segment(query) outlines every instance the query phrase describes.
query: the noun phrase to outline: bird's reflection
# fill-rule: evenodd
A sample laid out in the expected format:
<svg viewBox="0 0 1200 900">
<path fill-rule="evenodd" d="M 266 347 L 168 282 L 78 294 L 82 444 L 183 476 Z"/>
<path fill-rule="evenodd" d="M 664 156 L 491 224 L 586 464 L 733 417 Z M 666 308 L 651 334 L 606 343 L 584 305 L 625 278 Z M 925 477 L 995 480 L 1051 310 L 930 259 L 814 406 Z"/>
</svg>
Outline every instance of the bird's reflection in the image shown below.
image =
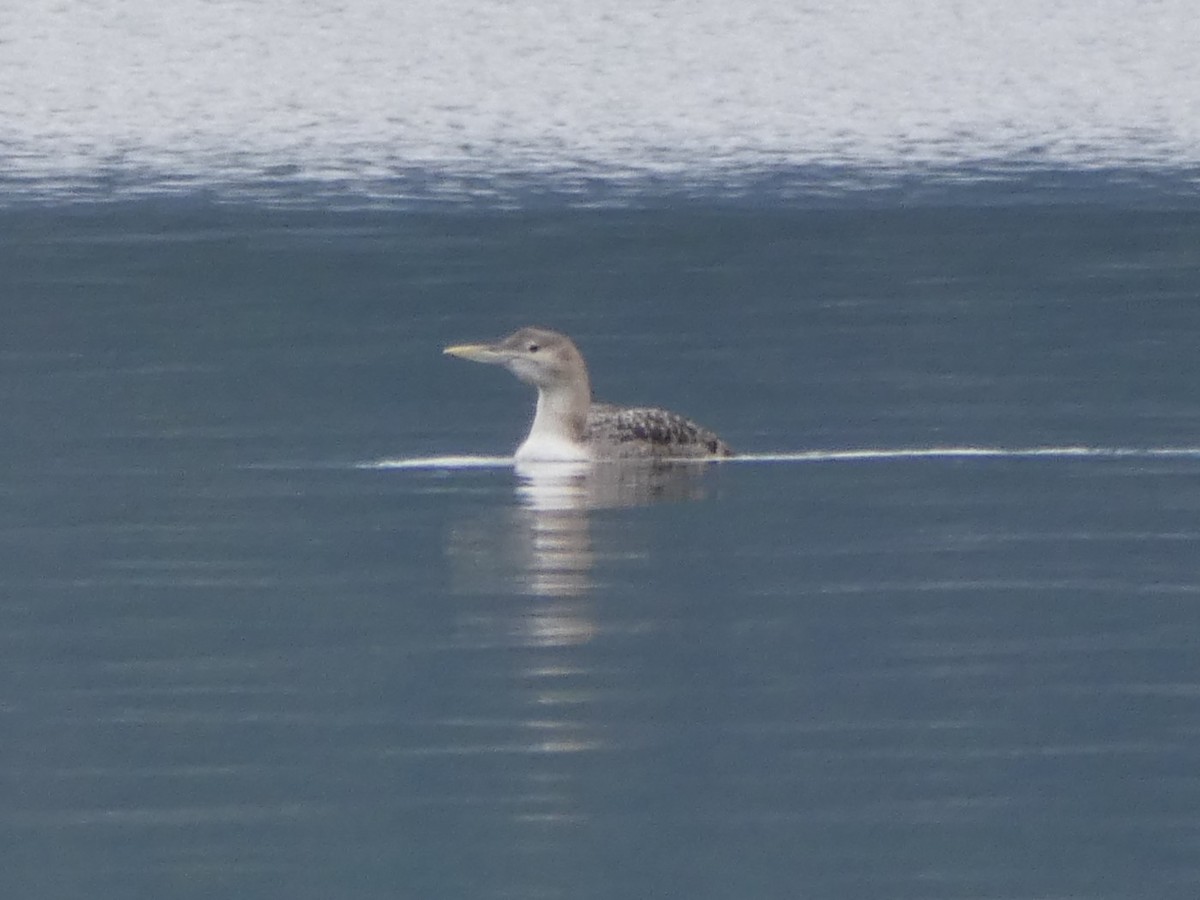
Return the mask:
<svg viewBox="0 0 1200 900">
<path fill-rule="evenodd" d="M 702 464 L 627 463 L 613 464 L 522 464 L 516 470 L 515 498 L 452 527 L 447 549 L 454 586 L 459 596 L 454 617 L 458 643 L 479 653 L 497 649 L 508 679 L 496 679 L 497 668 L 489 668 L 486 688 L 500 713 L 488 712 L 489 728 L 503 727 L 503 738 L 489 749 L 517 756 L 507 765 L 510 816 L 505 837 L 523 861 L 513 896 L 549 896 L 557 886 L 546 879 L 595 810 L 580 774 L 592 766 L 573 759 L 626 749 L 628 738 L 607 719 L 600 698 L 611 683 L 598 666 L 607 657 L 605 625 L 611 615 L 597 599 L 597 561 L 644 552 L 622 514 L 595 515 L 595 511 L 704 498 L 708 489 Z"/>
<path fill-rule="evenodd" d="M 661 502 L 699 500 L 707 497 L 704 463 L 645 461 L 614 463 L 519 463 L 516 468 L 516 506 L 492 512 L 453 528 L 448 547 L 455 590 L 468 593 L 508 590 L 548 597 L 572 597 L 586 593 L 594 587 L 593 572 L 598 550 L 594 549 L 589 518 L 592 511 L 640 506 Z M 619 548 L 602 547 L 600 553 L 619 552 Z"/>
</svg>

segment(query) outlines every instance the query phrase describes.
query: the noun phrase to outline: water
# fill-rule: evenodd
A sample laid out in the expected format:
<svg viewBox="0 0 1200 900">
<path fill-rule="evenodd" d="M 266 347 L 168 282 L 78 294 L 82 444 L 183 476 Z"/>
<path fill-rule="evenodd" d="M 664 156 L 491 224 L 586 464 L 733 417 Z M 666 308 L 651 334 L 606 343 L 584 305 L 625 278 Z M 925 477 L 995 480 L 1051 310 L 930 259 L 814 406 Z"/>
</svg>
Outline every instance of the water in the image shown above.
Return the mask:
<svg viewBox="0 0 1200 900">
<path fill-rule="evenodd" d="M 539 6 L 317 4 L 284 18 L 257 4 L 180 4 L 168 22 L 157 7 L 95 3 L 31 9 L 0 46 L 4 187 L 0 202 L 0 723 L 0 896 L 25 898 L 764 897 L 860 898 L 1194 898 L 1200 814 L 1200 410 L 1195 373 L 1200 330 L 1194 19 L 1187 4 L 1062 4 L 962 20 L 940 13 L 885 17 L 882 5 L 605 8 L 548 13 Z M 443 345 L 497 336 L 529 322 L 559 327 L 579 340 L 604 400 L 668 405 L 712 427 L 748 457 L 704 468 L 513 469 L 533 397 L 507 373 L 442 357 Z"/>
<path fill-rule="evenodd" d="M 360 0 L 310 0 L 301 5 L 255 0 L 179 0 L 170 6 L 112 0 L 77 0 L 71 3 L 36 3 L 0 16 L 0 172 L 10 192 L 112 194 L 246 190 L 278 199 L 321 190 L 329 203 L 460 199 L 465 194 L 491 202 L 524 203 L 530 193 L 596 196 L 647 192 L 741 193 L 765 183 L 775 192 L 878 191 L 930 170 L 952 180 L 1036 169 L 1102 171 L 1194 188 L 1200 157 L 1200 27 L 1190 0 L 1043 3 L 1023 0 L 992 11 L 933 5 L 912 8 L 878 0 L 792 4 L 761 0 L 692 0 L 686 10 L 664 3 L 429 0 L 391 4 Z"/>
<path fill-rule="evenodd" d="M 608 896 L 633 894 L 811 896 L 1189 896 L 1195 889 L 1199 483 L 1194 367 L 1199 220 L 1191 213 L 1114 210 L 647 210 L 425 215 L 275 211 L 202 204 L 56 207 L 7 214 L 3 559 L 6 893 L 13 896 Z M 441 358 L 446 342 L 489 335 L 530 318 L 558 323 L 579 337 L 606 397 L 664 402 L 697 415 L 746 452 L 802 451 L 798 458 L 726 464 L 658 479 L 600 474 L 588 490 L 449 460 L 381 469 L 380 460 L 511 452 L 532 398 L 505 373 Z"/>
</svg>

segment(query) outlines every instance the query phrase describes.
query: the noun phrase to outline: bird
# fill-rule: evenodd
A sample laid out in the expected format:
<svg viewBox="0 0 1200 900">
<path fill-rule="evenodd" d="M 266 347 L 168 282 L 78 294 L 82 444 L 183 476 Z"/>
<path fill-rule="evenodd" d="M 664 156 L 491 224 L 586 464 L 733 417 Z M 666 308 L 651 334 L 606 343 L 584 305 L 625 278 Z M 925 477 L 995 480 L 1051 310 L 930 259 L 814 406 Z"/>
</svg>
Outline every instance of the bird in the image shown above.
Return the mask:
<svg viewBox="0 0 1200 900">
<path fill-rule="evenodd" d="M 492 343 L 462 344 L 445 347 L 442 353 L 471 361 L 501 365 L 538 391 L 536 410 L 528 435 L 514 453 L 517 462 L 568 461 L 711 459 L 734 456 L 732 449 L 713 432 L 676 413 L 653 407 L 623 407 L 593 401 L 586 362 L 574 342 L 566 334 L 530 325 Z"/>
</svg>

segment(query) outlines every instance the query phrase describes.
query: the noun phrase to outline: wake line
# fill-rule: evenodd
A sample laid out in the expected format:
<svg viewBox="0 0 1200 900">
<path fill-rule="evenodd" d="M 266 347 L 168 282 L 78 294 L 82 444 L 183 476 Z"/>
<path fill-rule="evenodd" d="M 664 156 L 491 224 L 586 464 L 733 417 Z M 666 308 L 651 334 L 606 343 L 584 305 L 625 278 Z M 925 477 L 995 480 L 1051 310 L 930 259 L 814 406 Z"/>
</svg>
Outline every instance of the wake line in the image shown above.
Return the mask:
<svg viewBox="0 0 1200 900">
<path fill-rule="evenodd" d="M 746 454 L 731 458 L 728 462 L 748 461 L 753 462 L 844 461 L 882 459 L 961 458 L 1029 458 L 1038 457 L 1061 458 L 1085 457 L 1100 458 L 1200 458 L 1200 447 L 1168 447 L 1150 448 L 1069 446 L 1059 447 L 965 447 L 950 447 L 879 449 L 823 450 L 776 454 Z"/>
<path fill-rule="evenodd" d="M 708 461 L 725 465 L 744 463 L 827 462 L 874 460 L 986 458 L 1145 458 L 1169 458 L 1200 459 L 1200 447 L 1100 447 L 1078 446 L 1048 447 L 949 447 L 879 449 L 815 450 L 790 453 L 741 454 L 735 457 L 715 459 Z M 516 463 L 512 457 L 498 456 L 455 455 L 430 457 L 392 458 L 356 464 L 359 469 L 490 469 L 511 467 Z M 693 459 L 679 462 L 701 462 Z"/>
<path fill-rule="evenodd" d="M 357 464 L 356 468 L 375 469 L 459 469 L 512 467 L 516 461 L 511 457 L 459 455 L 453 456 L 425 457 L 385 459 Z"/>
</svg>

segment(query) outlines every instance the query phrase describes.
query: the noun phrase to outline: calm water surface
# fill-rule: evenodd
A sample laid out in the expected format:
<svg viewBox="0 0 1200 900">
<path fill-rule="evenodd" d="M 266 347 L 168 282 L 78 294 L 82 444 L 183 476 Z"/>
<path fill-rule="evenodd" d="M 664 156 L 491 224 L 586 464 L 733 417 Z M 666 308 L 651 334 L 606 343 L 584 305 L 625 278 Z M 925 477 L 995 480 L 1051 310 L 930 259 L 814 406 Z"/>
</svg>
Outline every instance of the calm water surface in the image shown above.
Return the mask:
<svg viewBox="0 0 1200 900">
<path fill-rule="evenodd" d="M 26 900 L 623 898 L 877 900 L 1192 900 L 1200 894 L 1200 211 L 1199 19 L 1188 0 L 1020 1 L 974 11 L 871 2 L 435 2 L 209 3 L 67 0 L 0 17 L 0 899 Z M 807 455 L 668 471 L 601 468 L 587 475 L 428 463 L 430 457 L 509 454 L 525 431 L 533 397 L 506 373 L 442 358 L 443 345 L 496 337 L 533 322 L 569 332 L 585 351 L 602 400 L 667 406 L 697 418 L 745 453 Z M 927 451 L 991 447 L 991 456 Z"/>
<path fill-rule="evenodd" d="M 1195 897 L 1200 839 L 1200 472 L 1195 354 L 1200 328 L 1200 218 L 1191 210 L 1074 207 L 775 210 L 723 206 L 467 213 L 323 212 L 150 200 L 119 205 L 30 207 L 3 212 L 0 567 L 3 895 L 28 898 L 139 897 Z M 509 452 L 521 437 L 533 397 L 505 373 L 442 359 L 445 343 L 494 336 L 533 320 L 572 332 L 588 355 L 601 397 L 679 407 L 748 452 L 982 446 L 1183 449 L 1183 455 L 835 459 L 726 465 L 671 473 L 598 473 L 581 488 L 494 468 L 370 468 L 377 459 Z"/>
</svg>

